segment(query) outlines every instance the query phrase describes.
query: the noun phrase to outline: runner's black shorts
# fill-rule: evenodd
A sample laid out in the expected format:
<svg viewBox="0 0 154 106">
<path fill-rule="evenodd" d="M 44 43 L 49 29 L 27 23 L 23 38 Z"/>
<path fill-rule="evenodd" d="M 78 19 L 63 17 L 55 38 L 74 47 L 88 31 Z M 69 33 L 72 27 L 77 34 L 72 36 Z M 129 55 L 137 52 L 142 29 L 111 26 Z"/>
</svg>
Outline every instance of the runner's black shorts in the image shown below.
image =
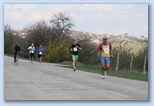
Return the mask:
<svg viewBox="0 0 154 106">
<path fill-rule="evenodd" d="M 42 55 L 38 55 L 38 58 L 42 57 Z"/>
<path fill-rule="evenodd" d="M 34 58 L 34 53 L 30 53 L 30 57 L 33 58 Z"/>
</svg>

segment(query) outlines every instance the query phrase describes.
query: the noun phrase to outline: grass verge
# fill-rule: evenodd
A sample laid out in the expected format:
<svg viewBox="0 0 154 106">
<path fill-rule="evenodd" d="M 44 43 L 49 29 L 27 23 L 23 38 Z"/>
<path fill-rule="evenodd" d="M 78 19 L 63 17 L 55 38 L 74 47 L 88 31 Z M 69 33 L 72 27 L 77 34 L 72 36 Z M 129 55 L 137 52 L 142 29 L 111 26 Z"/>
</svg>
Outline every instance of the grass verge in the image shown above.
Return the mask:
<svg viewBox="0 0 154 106">
<path fill-rule="evenodd" d="M 121 70 L 122 71 L 115 71 L 114 69 L 110 69 L 107 71 L 107 75 L 118 77 L 124 78 L 131 79 L 135 80 L 148 81 L 148 73 L 145 74 L 147 75 L 143 75 L 143 74 L 142 72 L 138 72 L 134 71 L 135 72 L 131 71 L 133 72 Z M 77 63 L 77 69 L 83 71 L 95 73 L 101 74 L 101 69 L 100 65 L 86 65 L 79 63 Z M 72 62 L 63 62 L 59 64 L 65 65 L 62 67 L 72 68 Z"/>
</svg>

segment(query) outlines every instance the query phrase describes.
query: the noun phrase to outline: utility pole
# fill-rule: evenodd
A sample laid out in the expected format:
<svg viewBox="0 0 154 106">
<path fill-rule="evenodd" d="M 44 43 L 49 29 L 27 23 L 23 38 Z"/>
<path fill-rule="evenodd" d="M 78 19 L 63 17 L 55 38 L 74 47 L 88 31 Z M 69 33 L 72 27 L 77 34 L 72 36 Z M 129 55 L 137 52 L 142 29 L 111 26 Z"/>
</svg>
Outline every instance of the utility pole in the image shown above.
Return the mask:
<svg viewBox="0 0 154 106">
<path fill-rule="evenodd" d="M 146 68 L 147 56 L 147 52 L 145 55 L 144 61 L 143 74 L 145 75 Z"/>
<path fill-rule="evenodd" d="M 120 54 L 118 49 L 117 59 L 116 66 L 116 71 L 118 71 L 119 61 L 119 54 Z"/>
<path fill-rule="evenodd" d="M 132 66 L 134 54 L 134 52 L 132 52 L 130 64 L 130 72 L 132 70 Z"/>
</svg>

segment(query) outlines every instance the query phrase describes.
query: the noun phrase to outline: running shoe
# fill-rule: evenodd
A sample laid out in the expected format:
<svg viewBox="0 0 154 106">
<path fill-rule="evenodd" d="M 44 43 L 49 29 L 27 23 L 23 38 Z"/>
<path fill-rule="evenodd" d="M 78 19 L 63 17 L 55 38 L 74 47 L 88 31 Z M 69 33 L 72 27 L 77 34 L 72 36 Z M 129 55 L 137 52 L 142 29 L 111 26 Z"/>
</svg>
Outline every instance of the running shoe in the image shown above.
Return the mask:
<svg viewBox="0 0 154 106">
<path fill-rule="evenodd" d="M 75 65 L 73 70 L 76 71 L 76 67 Z"/>
<path fill-rule="evenodd" d="M 105 70 L 104 69 L 104 74 L 107 75 L 107 71 Z"/>
</svg>

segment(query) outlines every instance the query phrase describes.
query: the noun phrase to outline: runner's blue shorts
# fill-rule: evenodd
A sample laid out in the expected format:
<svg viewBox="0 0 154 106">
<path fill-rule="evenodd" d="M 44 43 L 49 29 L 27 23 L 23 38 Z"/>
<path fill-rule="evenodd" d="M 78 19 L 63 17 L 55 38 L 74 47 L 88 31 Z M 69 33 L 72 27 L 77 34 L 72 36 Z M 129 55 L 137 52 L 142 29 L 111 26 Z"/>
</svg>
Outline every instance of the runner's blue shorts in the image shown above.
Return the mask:
<svg viewBox="0 0 154 106">
<path fill-rule="evenodd" d="M 106 57 L 100 57 L 101 64 L 110 64 L 110 58 Z"/>
</svg>

